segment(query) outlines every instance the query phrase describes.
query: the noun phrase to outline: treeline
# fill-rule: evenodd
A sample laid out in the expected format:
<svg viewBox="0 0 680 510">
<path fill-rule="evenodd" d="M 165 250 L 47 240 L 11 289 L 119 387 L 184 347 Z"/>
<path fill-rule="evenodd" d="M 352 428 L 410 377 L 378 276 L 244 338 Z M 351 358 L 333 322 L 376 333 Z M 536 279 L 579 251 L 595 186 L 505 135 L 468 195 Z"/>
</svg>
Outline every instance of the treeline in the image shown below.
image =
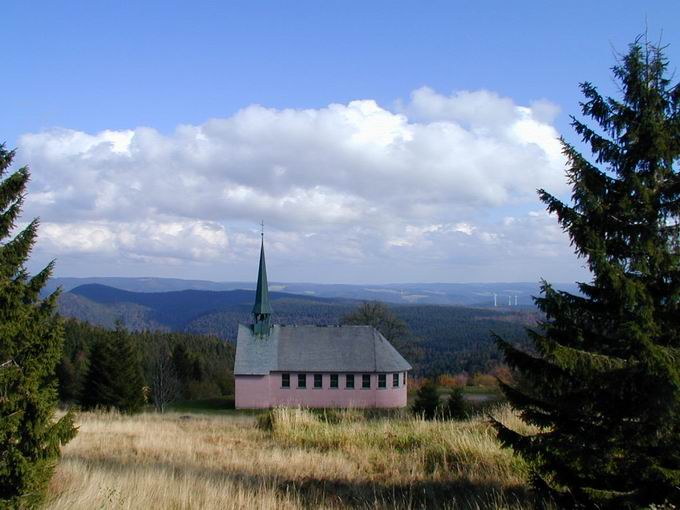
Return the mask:
<svg viewBox="0 0 680 510">
<path fill-rule="evenodd" d="M 433 378 L 446 373 L 488 373 L 504 363 L 502 355 L 497 348 L 492 337 L 492 332 L 502 336 L 515 345 L 527 346 L 529 341 L 526 328 L 535 328 L 541 315 L 535 311 L 516 312 L 500 312 L 493 310 L 435 305 L 420 305 L 416 306 L 392 306 L 394 313 L 408 325 L 411 331 L 418 339 L 418 357 L 413 364 L 415 369 L 415 375 Z"/>
<path fill-rule="evenodd" d="M 341 317 L 355 310 L 360 302 L 352 301 L 348 302 L 342 301 L 337 302 L 301 300 L 293 298 L 278 299 L 272 302 L 274 323 L 292 325 L 337 325 Z M 235 343 L 239 323 L 252 323 L 252 304 L 248 304 L 205 314 L 192 320 L 187 326 L 186 330 L 195 333 L 215 335 Z"/>
<path fill-rule="evenodd" d="M 476 372 L 487 373 L 504 362 L 493 340 L 492 332 L 500 335 L 517 345 L 528 346 L 527 327 L 535 327 L 541 315 L 536 311 L 529 310 L 501 312 L 494 309 L 485 309 L 439 305 L 385 305 L 399 318 L 407 324 L 410 333 L 399 348 L 413 366 L 415 376 L 436 377 L 442 374 L 467 372 L 471 374 Z M 357 302 L 324 303 L 286 299 L 273 302 L 275 323 L 305 325 L 306 324 L 331 325 L 340 323 L 343 317 L 357 310 Z M 234 342 L 238 322 L 250 322 L 250 308 L 241 310 L 229 310 L 207 314 L 191 322 L 188 327 L 192 332 L 217 335 Z"/>
<path fill-rule="evenodd" d="M 138 411 L 144 404 L 152 404 L 162 411 L 168 403 L 178 399 L 187 400 L 210 398 L 233 394 L 234 381 L 233 376 L 234 346 L 215 337 L 186 333 L 173 333 L 153 331 L 134 332 L 126 330 L 120 325 L 113 330 L 109 330 L 72 319 L 64 321 L 65 333 L 64 353 L 57 370 L 59 396 L 62 401 L 79 404 L 85 408 L 104 407 L 110 408 L 114 407 L 127 412 Z"/>
<path fill-rule="evenodd" d="M 398 345 L 413 367 L 417 376 L 434 377 L 448 373 L 462 373 L 488 372 L 504 361 L 491 336 L 492 331 L 520 346 L 527 344 L 526 326 L 535 326 L 540 314 L 536 310 L 524 309 L 505 311 L 501 310 L 440 305 L 385 305 L 409 326 L 410 332 L 405 344 Z M 105 303 L 95 303 L 75 294 L 68 308 L 62 305 L 61 314 L 71 313 L 90 322 L 94 321 L 113 327 L 116 316 L 124 321 L 126 329 L 141 330 L 173 329 L 172 323 L 159 320 L 171 314 L 184 317 L 181 331 L 198 335 L 212 335 L 235 344 L 238 324 L 251 322 L 252 303 L 236 303 L 193 317 L 179 306 L 184 302 L 174 295 L 175 301 L 162 313 L 149 315 L 129 303 L 113 303 L 111 298 Z M 306 298 L 288 297 L 273 300 L 275 324 L 326 325 L 339 324 L 343 317 L 357 309 L 362 303 L 352 300 L 314 300 Z M 155 296 L 159 308 L 162 296 Z"/>
</svg>

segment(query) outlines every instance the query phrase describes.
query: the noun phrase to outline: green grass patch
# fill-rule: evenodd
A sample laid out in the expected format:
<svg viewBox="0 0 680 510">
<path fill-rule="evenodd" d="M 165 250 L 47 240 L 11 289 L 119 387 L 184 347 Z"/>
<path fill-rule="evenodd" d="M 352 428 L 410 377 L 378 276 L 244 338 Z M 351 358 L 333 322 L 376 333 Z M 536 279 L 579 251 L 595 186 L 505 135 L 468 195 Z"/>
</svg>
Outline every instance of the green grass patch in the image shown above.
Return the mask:
<svg viewBox="0 0 680 510">
<path fill-rule="evenodd" d="M 463 394 L 474 395 L 488 395 L 499 396 L 503 393 L 501 391 L 498 387 L 478 386 L 464 386 L 462 389 Z"/>
</svg>

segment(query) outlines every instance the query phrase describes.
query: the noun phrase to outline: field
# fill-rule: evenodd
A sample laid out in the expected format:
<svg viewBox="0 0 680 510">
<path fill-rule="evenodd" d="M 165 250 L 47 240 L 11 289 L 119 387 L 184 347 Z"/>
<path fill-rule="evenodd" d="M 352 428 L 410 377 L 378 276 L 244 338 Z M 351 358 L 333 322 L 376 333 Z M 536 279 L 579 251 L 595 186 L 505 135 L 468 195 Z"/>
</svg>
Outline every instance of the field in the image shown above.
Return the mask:
<svg viewBox="0 0 680 510">
<path fill-rule="evenodd" d="M 357 411 L 318 413 L 297 409 L 277 409 L 268 414 L 150 414 L 131 416 L 101 413 L 84 413 L 79 416 L 80 432 L 66 448 L 51 484 L 47 509 L 142 508 L 270 509 L 327 508 L 489 508 L 527 509 L 537 507 L 527 486 L 527 471 L 523 463 L 508 450 L 501 449 L 489 424 L 479 418 L 461 422 L 428 422 L 399 415 L 372 417 Z M 523 425 L 506 410 L 500 409 L 503 420 L 520 429 Z"/>
</svg>

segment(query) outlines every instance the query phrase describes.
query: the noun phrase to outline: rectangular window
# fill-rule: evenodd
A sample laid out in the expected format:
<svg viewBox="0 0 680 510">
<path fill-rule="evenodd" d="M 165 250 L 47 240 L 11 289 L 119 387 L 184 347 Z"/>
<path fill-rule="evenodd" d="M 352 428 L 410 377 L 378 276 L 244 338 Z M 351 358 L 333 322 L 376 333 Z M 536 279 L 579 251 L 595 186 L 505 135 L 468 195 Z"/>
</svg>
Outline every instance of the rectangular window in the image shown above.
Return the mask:
<svg viewBox="0 0 680 510">
<path fill-rule="evenodd" d="M 403 374 L 403 381 L 402 383 L 405 387 L 406 383 L 406 380 L 407 374 L 405 371 Z"/>
<path fill-rule="evenodd" d="M 370 378 L 371 378 L 370 374 L 363 374 L 362 377 L 362 388 L 365 389 L 370 389 L 371 385 L 371 383 Z"/>
<path fill-rule="evenodd" d="M 297 387 L 301 389 L 305 389 L 306 387 L 306 374 L 298 374 L 297 379 L 298 377 L 298 383 Z"/>
<path fill-rule="evenodd" d="M 379 374 L 378 377 L 378 388 L 386 388 L 386 374 Z"/>
<path fill-rule="evenodd" d="M 281 384 L 282 388 L 290 388 L 290 374 L 286 373 L 285 373 L 281 375 Z"/>
<path fill-rule="evenodd" d="M 330 388 L 332 388 L 337 389 L 339 385 L 339 379 L 338 374 L 331 374 L 330 377 Z"/>
<path fill-rule="evenodd" d="M 352 374 L 347 374 L 346 377 L 346 388 L 349 389 L 354 389 L 355 385 L 354 384 L 354 375 Z"/>
<path fill-rule="evenodd" d="M 393 375 L 393 381 L 392 383 L 393 387 L 398 387 L 399 385 L 399 375 L 400 374 L 396 373 L 394 374 Z"/>
<path fill-rule="evenodd" d="M 318 389 L 322 388 L 322 374 L 314 374 L 314 388 Z"/>
</svg>

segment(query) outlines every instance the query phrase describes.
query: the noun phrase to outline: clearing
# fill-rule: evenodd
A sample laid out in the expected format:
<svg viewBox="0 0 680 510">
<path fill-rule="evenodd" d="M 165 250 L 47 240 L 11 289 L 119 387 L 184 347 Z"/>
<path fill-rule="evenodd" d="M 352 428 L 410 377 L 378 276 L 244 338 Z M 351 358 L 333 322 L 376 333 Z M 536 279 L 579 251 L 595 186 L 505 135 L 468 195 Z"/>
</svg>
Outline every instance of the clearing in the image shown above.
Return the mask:
<svg viewBox="0 0 680 510">
<path fill-rule="evenodd" d="M 128 416 L 112 413 L 81 413 L 78 419 L 81 431 L 66 447 L 51 484 L 46 509 L 139 508 L 265 509 L 332 508 L 491 508 L 530 509 L 538 505 L 528 487 L 526 465 L 509 450 L 501 448 L 489 423 L 479 417 L 462 422 L 426 421 L 396 414 L 376 418 L 358 410 L 315 412 L 298 409 L 279 409 L 258 415 L 237 413 L 217 414 L 145 414 Z M 501 419 L 518 430 L 526 429 L 507 409 L 500 409 Z"/>
</svg>

